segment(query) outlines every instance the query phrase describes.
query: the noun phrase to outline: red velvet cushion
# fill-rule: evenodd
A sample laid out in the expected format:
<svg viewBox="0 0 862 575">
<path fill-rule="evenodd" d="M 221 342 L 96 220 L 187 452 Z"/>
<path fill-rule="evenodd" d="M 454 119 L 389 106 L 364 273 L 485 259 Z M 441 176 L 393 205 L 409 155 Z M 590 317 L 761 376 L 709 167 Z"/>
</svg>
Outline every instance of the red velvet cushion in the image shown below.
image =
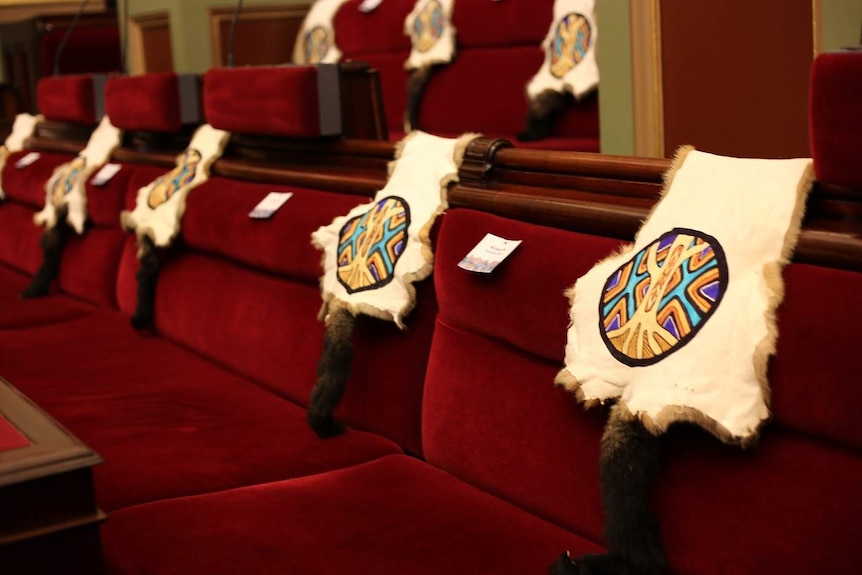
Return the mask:
<svg viewBox="0 0 862 575">
<path fill-rule="evenodd" d="M 858 518 L 862 512 L 862 498 L 855 495 L 862 480 L 862 460 L 858 451 L 839 448 L 768 428 L 760 445 L 748 451 L 720 444 L 710 436 L 683 426 L 665 440 L 656 501 L 664 541 L 672 573 L 715 575 L 727 573 L 789 573 L 811 575 L 855 572 L 857 560 L 854 550 L 860 531 Z"/>
<path fill-rule="evenodd" d="M 209 257 L 187 253 L 177 253 L 165 264 L 159 279 L 156 298 L 156 323 L 159 333 L 253 380 L 302 405 L 306 404 L 312 387 L 317 379 L 316 371 L 323 335 L 323 324 L 316 318 L 321 299 L 317 281 L 297 282 L 254 271 Z M 348 390 L 338 417 L 351 426 L 383 434 L 413 452 L 420 452 L 420 416 L 423 381 L 436 304 L 428 281 L 419 291 L 420 306 L 407 319 L 409 331 L 398 330 L 393 324 L 367 318 L 359 319 L 354 337 L 354 356 Z M 130 277 L 134 269 L 133 248 L 128 247 L 122 269 L 122 277 Z M 129 301 L 123 308 L 136 301 L 131 284 L 125 288 Z M 387 365 L 384 377 L 380 365 Z"/>
<path fill-rule="evenodd" d="M 363 196 L 331 193 L 299 188 L 239 181 L 226 178 L 214 177 L 195 189 L 187 198 L 187 209 L 182 222 L 183 235 L 188 245 L 198 250 L 218 254 L 247 265 L 316 284 L 321 274 L 321 252 L 311 245 L 310 234 L 323 225 L 327 225 L 337 216 L 345 214 L 359 204 L 367 203 L 369 199 Z M 248 214 L 269 192 L 293 192 L 293 197 L 268 220 L 249 219 Z"/>
<path fill-rule="evenodd" d="M 540 46 L 550 26 L 553 15 L 553 2 L 496 1 L 482 0 L 457 0 L 454 4 L 453 21 L 457 31 L 458 50 L 480 46 L 502 46 L 525 45 Z"/>
<path fill-rule="evenodd" d="M 120 224 L 120 212 L 124 209 L 127 192 L 133 172 L 139 169 L 139 165 L 133 164 L 121 165 L 120 170 L 104 185 L 98 186 L 92 185 L 92 177 L 86 182 L 87 212 L 88 220 L 93 224 L 100 227 L 118 228 Z M 94 173 L 98 173 L 98 168 Z"/>
<path fill-rule="evenodd" d="M 461 133 L 471 131 L 493 134 L 509 134 L 513 136 L 523 130 L 527 110 L 526 85 L 542 64 L 544 54 L 538 45 L 472 49 L 461 52 L 454 64 L 438 69 L 428 84 L 423 99 L 419 120 L 422 129 L 436 133 Z M 595 99 L 581 104 L 572 104 L 580 109 L 566 114 L 574 114 L 578 119 L 559 123 L 554 135 L 562 137 L 598 138 L 598 117 Z M 481 88 L 481 92 L 494 94 L 492 98 L 464 97 L 465 89 L 468 91 Z"/>
<path fill-rule="evenodd" d="M 24 327 L 32 327 L 54 323 L 64 322 L 93 313 L 97 308 L 59 294 L 54 294 L 47 297 L 36 299 L 21 300 L 19 294 L 30 282 L 32 278 L 19 272 L 0 266 L 0 330 L 14 329 Z M 0 236 L 0 245 L 5 242 L 7 238 Z"/>
<path fill-rule="evenodd" d="M 121 70 L 119 29 L 116 24 L 112 26 L 100 26 L 96 27 L 80 26 L 70 35 L 60 60 L 60 74 L 66 74 L 115 72 Z M 41 38 L 40 51 L 43 77 L 53 75 L 56 50 L 66 32 L 66 28 L 58 28 L 44 34 Z"/>
<path fill-rule="evenodd" d="M 284 66 L 280 67 L 256 67 L 225 69 L 212 69 L 206 73 L 204 85 L 204 97 L 206 116 L 213 127 L 231 132 L 298 137 L 319 137 L 321 132 L 318 99 L 317 69 L 311 66 Z"/>
<path fill-rule="evenodd" d="M 598 261 L 605 258 L 621 244 L 619 240 L 584 235 L 507 219 L 471 210 L 450 210 L 444 218 L 437 247 L 435 277 L 441 320 L 455 328 L 464 329 L 507 342 L 540 357 L 556 362 L 563 360 L 570 305 L 563 292 Z M 521 246 L 491 274 L 474 274 L 458 268 L 457 263 L 489 232 L 508 239 L 523 240 Z"/>
<path fill-rule="evenodd" d="M 132 76 L 122 76 L 109 79 L 105 87 L 105 109 L 113 125 L 120 129 L 163 132 L 176 132 L 182 127 L 177 74 L 170 72 Z"/>
<path fill-rule="evenodd" d="M 291 573 L 334 573 L 345 570 L 382 575 L 496 574 L 509 575 L 545 572 L 547 565 L 568 547 L 575 554 L 601 551 L 597 546 L 458 481 L 434 468 L 403 456 L 393 456 L 356 467 L 326 474 L 198 497 L 149 504 L 115 513 L 102 529 L 109 572 L 148 575 L 175 573 L 193 575 L 225 572 L 265 575 Z"/>
<path fill-rule="evenodd" d="M 0 203 L 0 263 L 31 275 L 35 273 L 42 261 L 43 253 L 40 247 L 40 241 L 42 229 L 34 224 L 33 219 L 35 212 L 32 208 L 21 205 L 12 200 Z"/>
<path fill-rule="evenodd" d="M 834 305 L 840 301 L 842 318 L 862 317 L 862 304 L 856 296 L 862 292 L 862 274 L 794 263 L 785 270 L 785 299 L 778 312 L 778 330 L 777 354 L 770 364 L 769 379 L 772 392 L 772 409 L 781 424 L 858 448 L 862 448 L 862 422 L 857 407 L 862 401 L 862 388 L 847 383 L 858 380 L 858 369 L 854 361 L 855 345 L 862 340 L 862 328 L 851 321 L 834 321 Z"/>
<path fill-rule="evenodd" d="M 415 5 L 415 0 L 386 0 L 375 9 L 367 14 L 358 9 L 363 0 L 349 0 L 340 7 L 333 20 L 336 42 L 345 59 L 357 59 L 356 54 L 376 54 L 396 51 L 405 53 L 404 60 L 411 47 L 410 38 L 404 34 L 404 21 Z"/>
<path fill-rule="evenodd" d="M 71 75 L 67 76 L 55 76 L 45 77 L 39 80 L 37 86 L 37 98 L 39 111 L 48 120 L 63 121 L 87 125 L 92 125 L 96 123 L 93 79 L 90 75 Z"/>
<path fill-rule="evenodd" d="M 599 408 L 584 412 L 572 395 L 553 386 L 553 379 L 563 362 L 568 307 L 561 292 L 598 259 L 610 253 L 616 242 L 512 221 L 461 208 L 446 213 L 438 240 L 435 279 L 440 309 L 426 379 L 423 412 L 423 439 L 426 459 L 460 478 L 595 540 L 601 538 L 603 514 L 599 498 L 598 451 L 606 410 Z M 770 375 L 775 393 L 779 424 L 766 427 L 761 445 L 747 452 L 720 444 L 716 439 L 690 426 L 679 426 L 662 441 L 667 450 L 658 490 L 659 511 L 673 572 L 719 574 L 731 564 L 733 573 L 758 573 L 774 570 L 797 573 L 844 572 L 849 569 L 851 542 L 858 534 L 856 517 L 862 509 L 862 499 L 845 497 L 862 478 L 862 460 L 858 452 L 858 427 L 849 416 L 858 403 L 846 351 L 835 340 L 859 341 L 853 326 L 832 335 L 835 327 L 815 305 L 805 308 L 805 300 L 833 301 L 818 292 L 837 288 L 836 301 L 850 301 L 860 275 L 793 265 L 788 271 L 787 304 L 802 314 L 780 312 L 781 329 L 792 349 L 780 354 Z M 455 265 L 486 232 L 524 241 L 520 248 L 489 277 L 468 273 Z M 785 425 L 854 445 L 850 448 L 805 436 Z M 729 546 L 727 563 L 713 561 Z M 776 365 L 787 361 L 788 372 Z M 830 329 L 830 337 L 815 334 Z M 826 422 L 826 410 L 836 421 Z"/>
<path fill-rule="evenodd" d="M 261 383 L 266 384 L 297 403 L 304 404 L 316 379 L 316 364 L 321 348 L 323 328 L 316 316 L 321 302 L 318 285 L 311 283 L 297 283 L 256 272 L 209 257 L 186 252 L 177 254 L 161 269 L 156 294 L 156 325 L 160 334 Z"/>
<path fill-rule="evenodd" d="M 125 241 L 125 234 L 119 229 L 91 228 L 82 235 L 73 235 L 64 245 L 61 265 L 57 280 L 61 290 L 66 293 L 105 307 L 116 307 L 116 284 L 117 272 Z"/>
<path fill-rule="evenodd" d="M 821 54 L 815 61 L 812 68 L 810 112 L 811 145 L 817 179 L 825 183 L 848 186 L 862 186 L 862 169 L 859 164 L 859 159 L 862 155 L 862 143 L 859 136 L 862 130 L 862 52 Z"/>
<path fill-rule="evenodd" d="M 15 167 L 15 163 L 21 158 L 30 152 L 25 150 L 10 154 L 3 168 L 3 189 L 7 196 L 20 202 L 41 210 L 45 204 L 45 184 L 59 165 L 71 161 L 76 155 L 66 153 L 40 152 L 40 158 L 32 164 L 24 168 L 19 169 Z"/>
<path fill-rule="evenodd" d="M 152 500 L 196 494 L 311 474 L 353 465 L 399 451 L 394 444 L 377 436 L 354 431 L 324 443 L 309 430 L 303 410 L 189 352 L 156 337 L 130 329 L 127 317 L 109 311 L 67 323 L 16 332 L 0 332 L 0 360 L 4 376 L 106 460 L 93 471 L 98 505 L 107 511 Z"/>
<path fill-rule="evenodd" d="M 128 316 L 133 316 L 137 305 L 137 282 L 136 275 L 140 266 L 137 256 L 137 241 L 135 235 L 130 233 L 126 238 L 121 257 L 117 274 L 116 298 L 119 309 Z"/>
</svg>

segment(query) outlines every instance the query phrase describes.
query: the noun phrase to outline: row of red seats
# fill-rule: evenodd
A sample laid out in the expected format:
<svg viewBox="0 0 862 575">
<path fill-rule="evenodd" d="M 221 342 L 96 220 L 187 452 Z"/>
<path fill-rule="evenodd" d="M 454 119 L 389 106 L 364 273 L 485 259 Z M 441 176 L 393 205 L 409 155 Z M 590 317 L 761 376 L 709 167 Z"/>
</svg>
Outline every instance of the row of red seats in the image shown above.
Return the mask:
<svg viewBox="0 0 862 575">
<path fill-rule="evenodd" d="M 538 573 L 565 548 L 575 555 L 603 551 L 603 513 L 599 491 L 598 456 L 604 410 L 586 412 L 552 382 L 562 360 L 568 312 L 563 290 L 621 243 L 619 239 L 498 216 L 464 202 L 442 215 L 435 231 L 434 277 L 420 284 L 407 332 L 366 316 L 357 323 L 351 381 L 338 417 L 350 427 L 346 434 L 324 442 L 306 426 L 305 409 L 321 349 L 322 325 L 318 322 L 320 254 L 309 242 L 310 233 L 365 200 L 354 194 L 286 183 L 263 183 L 216 175 L 189 195 L 181 240 L 167 253 L 157 289 L 154 332 L 137 333 L 127 324 L 135 304 L 135 240 L 119 230 L 119 211 L 131 208 L 138 189 L 166 170 L 165 166 L 129 162 L 105 187 L 87 186 L 90 228 L 67 244 L 54 295 L 22 303 L 16 296 L 39 264 L 38 231 L 31 218 L 44 200 L 44 183 L 53 168 L 72 154 L 47 154 L 22 171 L 15 168 L 14 154 L 1 175 L 9 200 L 0 206 L 0 373 L 106 458 L 95 474 L 97 501 L 110 515 L 102 530 L 107 569 L 114 574 L 329 573 L 347 569 L 361 573 Z M 680 427 L 666 439 L 664 468 L 655 501 L 673 574 L 853 573 L 862 501 L 856 494 L 862 477 L 862 432 L 856 412 L 854 348 L 862 338 L 854 321 L 836 321 L 835 304 L 846 319 L 861 315 L 862 272 L 806 264 L 789 265 L 778 352 L 770 372 L 776 418 L 755 450 L 742 453 L 690 428 Z M 850 102 L 836 115 L 831 85 L 859 76 L 861 60 L 822 57 L 813 89 L 820 102 L 812 113 L 816 165 L 822 181 L 861 188 L 862 174 L 846 154 L 847 126 L 862 123 L 862 110 Z M 204 78 L 206 117 L 215 127 L 241 128 L 221 121 L 262 110 L 278 116 L 309 111 L 305 99 L 283 105 L 283 93 L 249 93 L 248 70 L 218 70 Z M 479 277 L 456 266 L 486 232 L 524 241 L 516 254 L 491 276 Z M 252 221 L 246 214 L 271 191 L 293 191 L 292 199 L 268 221 Z M 171 84 L 170 75 L 132 80 L 148 105 Z M 118 126 L 132 129 L 120 110 L 135 118 L 141 100 L 111 101 L 106 104 Z M 277 123 L 265 115 L 247 123 L 249 134 Z M 328 170 L 344 186 L 351 179 L 335 159 Z M 64 121 L 80 114 L 75 98 L 66 96 Z M 168 106 L 146 129 L 167 126 Z M 546 208 L 526 195 L 523 205 L 535 214 Z"/>
</svg>

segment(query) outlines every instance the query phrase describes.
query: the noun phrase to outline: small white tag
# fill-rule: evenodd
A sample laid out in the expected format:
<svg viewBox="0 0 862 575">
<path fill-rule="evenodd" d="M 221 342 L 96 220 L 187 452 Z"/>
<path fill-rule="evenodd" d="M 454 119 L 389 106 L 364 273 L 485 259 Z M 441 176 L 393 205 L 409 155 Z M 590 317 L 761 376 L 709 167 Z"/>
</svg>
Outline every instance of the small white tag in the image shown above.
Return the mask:
<svg viewBox="0 0 862 575">
<path fill-rule="evenodd" d="M 249 213 L 249 217 L 256 219 L 265 219 L 270 217 L 286 202 L 292 197 L 293 193 L 289 192 L 271 192 Z"/>
<path fill-rule="evenodd" d="M 358 8 L 360 12 L 366 13 L 370 13 L 382 4 L 383 0 L 364 0 L 360 4 Z"/>
<path fill-rule="evenodd" d="M 97 186 L 103 186 L 115 176 L 122 168 L 121 164 L 109 163 L 102 167 L 91 180 L 92 185 Z"/>
<path fill-rule="evenodd" d="M 32 164 L 38 160 L 41 156 L 41 154 L 37 152 L 30 152 L 21 158 L 16 162 L 15 167 L 19 169 L 22 169 Z"/>
<path fill-rule="evenodd" d="M 492 234 L 487 233 L 479 243 L 459 262 L 458 267 L 470 271 L 480 273 L 490 273 L 523 242 L 520 240 L 508 240 Z"/>
</svg>

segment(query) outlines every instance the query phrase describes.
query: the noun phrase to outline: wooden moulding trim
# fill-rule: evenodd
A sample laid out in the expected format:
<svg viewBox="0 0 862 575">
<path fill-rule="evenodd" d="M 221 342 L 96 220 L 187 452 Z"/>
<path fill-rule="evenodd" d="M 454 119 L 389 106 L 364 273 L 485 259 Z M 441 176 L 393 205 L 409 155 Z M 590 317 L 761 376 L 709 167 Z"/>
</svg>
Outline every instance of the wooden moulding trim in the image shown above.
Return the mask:
<svg viewBox="0 0 862 575">
<path fill-rule="evenodd" d="M 352 168 L 340 168 L 336 166 L 324 168 L 311 166 L 307 167 L 286 166 L 282 164 L 267 166 L 225 158 L 213 163 L 212 171 L 215 175 L 249 181 L 295 186 L 366 196 L 372 196 L 386 184 L 386 170 L 360 170 Z"/>
<path fill-rule="evenodd" d="M 500 149 L 496 156 L 496 167 L 562 174 L 571 174 L 655 182 L 661 182 L 664 174 L 670 166 L 670 160 L 624 156 L 603 155 L 592 153 L 526 149 L 520 148 Z"/>
<path fill-rule="evenodd" d="M 35 136 L 28 139 L 26 143 L 26 148 L 31 150 L 40 151 L 65 153 L 78 154 L 86 145 L 86 141 L 56 140 L 51 138 Z"/>
<path fill-rule="evenodd" d="M 504 148 L 511 148 L 512 144 L 508 140 L 502 139 L 492 140 L 480 137 L 470 141 L 466 148 L 463 160 L 459 169 L 459 180 L 463 183 L 486 184 L 492 179 L 497 153 Z"/>
<path fill-rule="evenodd" d="M 475 209 L 523 221 L 586 233 L 632 240 L 658 198 L 658 191 L 652 198 L 614 197 L 605 194 L 573 190 L 566 191 L 496 183 L 492 189 L 460 184 L 449 190 L 448 201 L 451 208 L 461 207 Z M 862 222 L 858 202 L 847 202 L 826 212 L 820 206 L 835 200 L 823 199 L 824 187 L 816 185 L 809 199 L 809 205 L 793 259 L 793 261 L 862 272 L 862 236 L 859 232 Z M 843 214 L 843 218 L 835 217 L 835 212 Z M 862 197 L 862 190 L 858 190 L 857 197 Z"/>
<path fill-rule="evenodd" d="M 258 20 L 303 19 L 310 9 L 310 2 L 289 5 L 275 6 L 249 6 L 244 8 L 240 15 L 240 20 Z M 232 20 L 235 10 L 234 6 L 210 7 L 209 13 L 212 63 L 214 67 L 219 67 L 225 64 L 222 57 L 222 44 L 228 40 L 222 37 L 221 27 L 223 23 Z"/>
</svg>

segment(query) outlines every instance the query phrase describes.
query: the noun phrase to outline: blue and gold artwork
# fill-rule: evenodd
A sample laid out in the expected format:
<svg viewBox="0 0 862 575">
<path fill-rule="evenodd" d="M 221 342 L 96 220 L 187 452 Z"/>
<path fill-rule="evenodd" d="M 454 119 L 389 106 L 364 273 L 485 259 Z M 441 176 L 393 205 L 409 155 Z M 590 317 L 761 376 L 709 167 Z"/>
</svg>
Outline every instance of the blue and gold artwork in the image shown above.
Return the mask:
<svg viewBox="0 0 862 575">
<path fill-rule="evenodd" d="M 54 182 L 51 193 L 52 204 L 57 208 L 65 203 L 65 197 L 73 190 L 81 171 L 86 165 L 86 159 L 82 156 L 78 156 L 62 169 L 60 176 Z"/>
<path fill-rule="evenodd" d="M 331 43 L 327 29 L 321 26 L 315 26 L 304 35 L 303 42 L 303 47 L 305 58 L 305 63 L 310 64 L 316 64 L 322 62 L 330 48 Z"/>
<path fill-rule="evenodd" d="M 591 44 L 592 31 L 589 22 L 582 14 L 570 13 L 563 17 L 557 25 L 553 39 L 549 48 L 551 57 L 550 68 L 551 74 L 557 78 L 561 78 L 583 60 Z"/>
<path fill-rule="evenodd" d="M 171 172 L 160 177 L 155 181 L 147 199 L 147 204 L 151 209 L 155 209 L 160 205 L 167 201 L 179 190 L 191 183 L 195 177 L 197 166 L 201 158 L 201 154 L 193 148 L 189 148 L 182 156 L 178 164 Z"/>
<path fill-rule="evenodd" d="M 426 52 L 431 49 L 443 34 L 446 23 L 446 19 L 441 4 L 436 0 L 430 0 L 421 10 L 415 19 L 413 24 L 414 32 L 414 46 L 420 52 Z"/>
<path fill-rule="evenodd" d="M 635 367 L 655 364 L 682 347 L 692 339 L 716 310 L 726 290 L 728 281 L 728 268 L 722 247 L 715 238 L 698 231 L 681 228 L 676 228 L 664 234 L 636 254 L 609 277 L 605 283 L 599 305 L 599 329 L 605 343 L 612 355 L 622 363 Z"/>
<path fill-rule="evenodd" d="M 395 266 L 407 245 L 410 220 L 409 206 L 405 200 L 396 196 L 389 196 L 378 201 L 365 214 L 352 218 L 340 229 L 337 253 L 337 277 L 348 293 L 352 293 L 379 288 L 387 284 L 393 279 Z"/>
</svg>

